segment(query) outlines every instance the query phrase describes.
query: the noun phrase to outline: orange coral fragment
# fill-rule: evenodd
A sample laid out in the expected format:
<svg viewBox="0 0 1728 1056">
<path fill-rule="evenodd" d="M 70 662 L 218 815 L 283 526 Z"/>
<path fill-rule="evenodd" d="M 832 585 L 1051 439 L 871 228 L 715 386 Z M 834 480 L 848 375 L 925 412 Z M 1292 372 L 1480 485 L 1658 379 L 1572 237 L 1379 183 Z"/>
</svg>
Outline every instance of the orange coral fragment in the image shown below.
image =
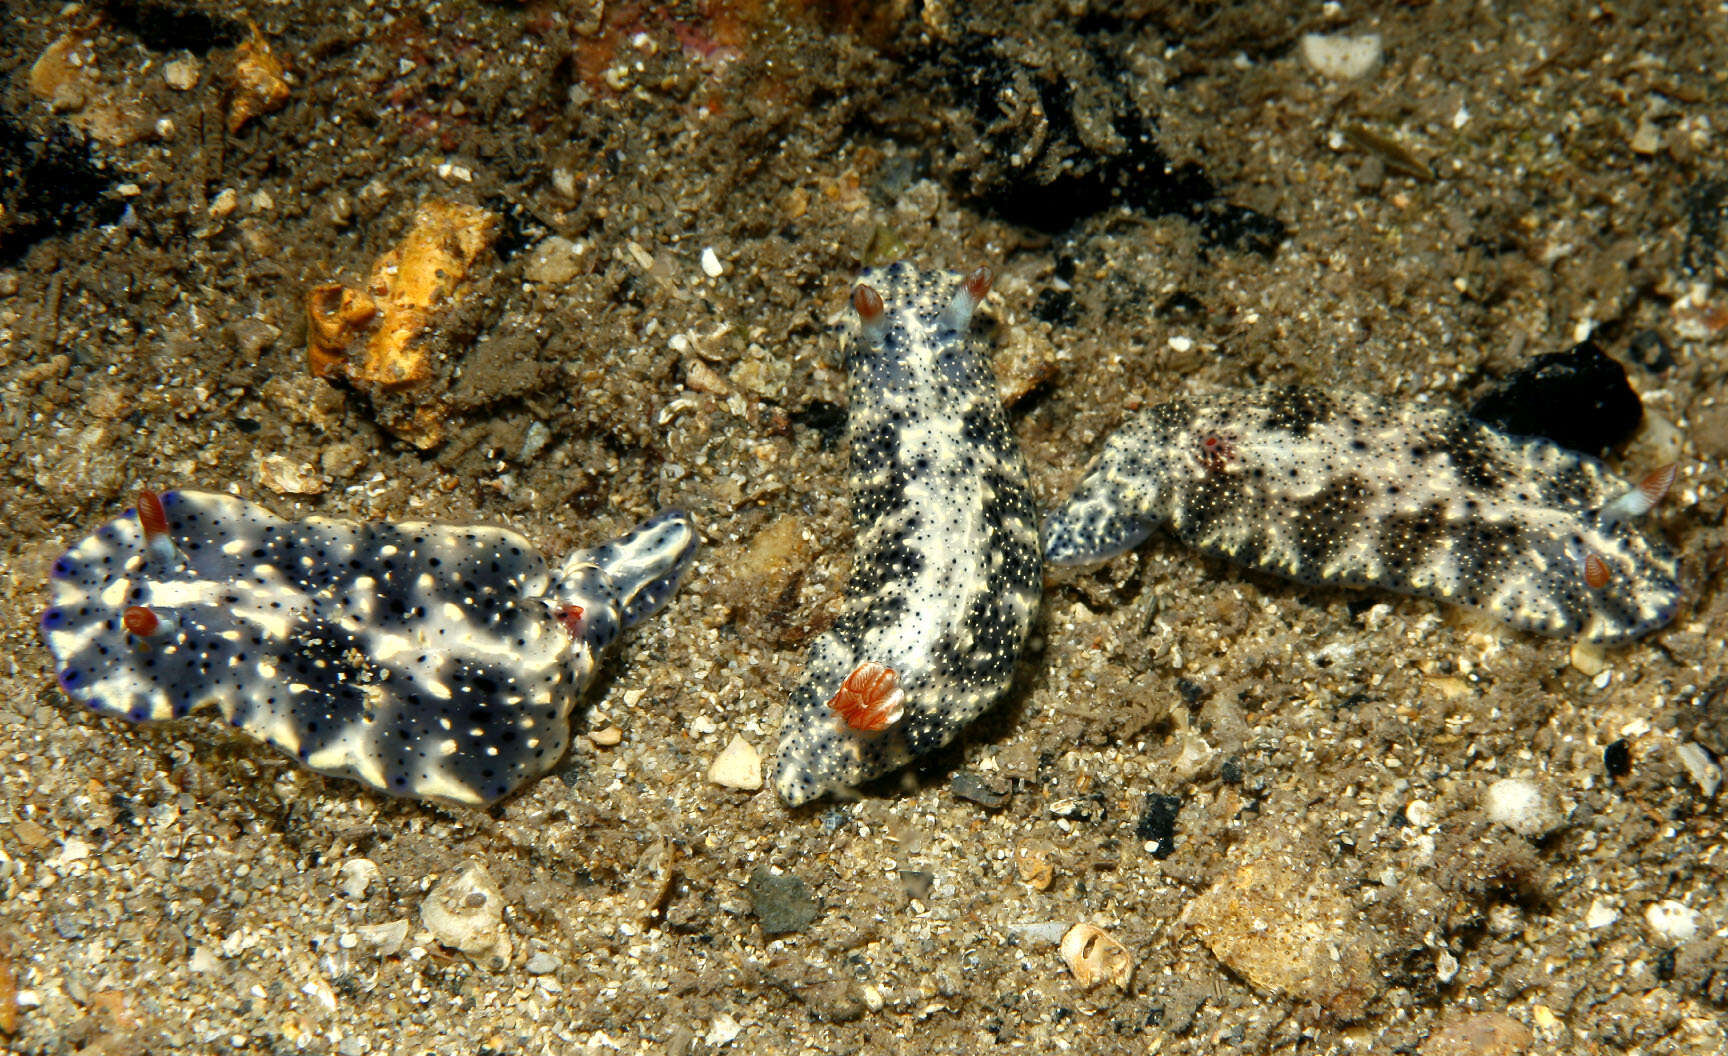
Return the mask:
<svg viewBox="0 0 1728 1056">
<path fill-rule="evenodd" d="M 411 390 L 433 379 L 429 350 L 421 338 L 437 317 L 459 301 L 474 263 L 496 238 L 496 217 L 479 207 L 433 199 L 419 206 L 410 230 L 397 245 L 376 259 L 364 290 L 333 283 L 314 285 L 307 297 L 309 371 L 319 378 L 344 378 L 372 397 Z M 388 418 L 383 425 L 423 450 L 436 446 L 443 438 L 443 409 L 427 404 Z M 349 349 L 364 335 L 366 344 L 357 356 Z"/>
<path fill-rule="evenodd" d="M 235 134 L 252 118 L 282 108 L 291 94 L 282 63 L 276 58 L 256 24 L 250 24 L 252 36 L 235 48 L 235 63 L 231 77 L 232 95 L 230 100 L 227 124 L 229 134 Z"/>
<path fill-rule="evenodd" d="M 865 662 L 858 665 L 845 679 L 827 704 L 845 720 L 848 727 L 859 732 L 874 733 L 884 730 L 900 720 L 903 714 L 904 693 L 899 686 L 897 673 L 891 668 L 876 662 Z"/>
<path fill-rule="evenodd" d="M 307 297 L 308 345 L 308 359 L 311 372 L 316 377 L 327 378 L 345 373 L 346 349 L 377 315 L 377 304 L 363 291 L 355 290 L 338 283 L 324 283 L 312 288 Z"/>
</svg>

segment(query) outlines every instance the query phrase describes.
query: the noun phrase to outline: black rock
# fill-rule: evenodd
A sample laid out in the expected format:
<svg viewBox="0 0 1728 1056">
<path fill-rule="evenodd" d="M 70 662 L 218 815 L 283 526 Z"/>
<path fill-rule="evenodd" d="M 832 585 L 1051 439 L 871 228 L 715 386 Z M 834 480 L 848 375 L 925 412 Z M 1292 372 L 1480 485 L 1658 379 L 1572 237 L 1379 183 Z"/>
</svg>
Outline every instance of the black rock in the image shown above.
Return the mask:
<svg viewBox="0 0 1728 1056">
<path fill-rule="evenodd" d="M 1624 368 L 1588 339 L 1569 350 L 1540 356 L 1499 383 L 1475 403 L 1468 413 L 1480 421 L 1510 434 L 1543 437 L 1567 448 L 1599 456 L 1628 439 L 1642 421 L 1642 405 L 1626 378 Z"/>
<path fill-rule="evenodd" d="M 1151 852 L 1155 858 L 1162 859 L 1169 857 L 1174 850 L 1174 838 L 1176 822 L 1181 806 L 1180 797 L 1149 793 L 1145 796 L 1145 805 L 1135 830 L 1136 836 L 1143 841 L 1155 841 L 1158 846 Z"/>
<path fill-rule="evenodd" d="M 1632 765 L 1630 750 L 1627 741 L 1623 738 L 1615 741 L 1606 746 L 1603 755 L 1605 770 L 1609 777 L 1617 779 L 1630 773 Z"/>
<path fill-rule="evenodd" d="M 753 913 L 757 918 L 764 933 L 769 935 L 804 931 L 819 916 L 819 907 L 802 880 L 790 874 L 775 875 L 766 869 L 757 869 L 752 875 L 746 886 L 746 892 L 751 900 Z"/>
<path fill-rule="evenodd" d="M 1006 804 L 1011 796 L 1011 791 L 1006 782 L 991 780 L 973 771 L 960 771 L 954 775 L 950 783 L 950 790 L 956 796 L 979 804 L 990 809 L 998 809 Z"/>
</svg>

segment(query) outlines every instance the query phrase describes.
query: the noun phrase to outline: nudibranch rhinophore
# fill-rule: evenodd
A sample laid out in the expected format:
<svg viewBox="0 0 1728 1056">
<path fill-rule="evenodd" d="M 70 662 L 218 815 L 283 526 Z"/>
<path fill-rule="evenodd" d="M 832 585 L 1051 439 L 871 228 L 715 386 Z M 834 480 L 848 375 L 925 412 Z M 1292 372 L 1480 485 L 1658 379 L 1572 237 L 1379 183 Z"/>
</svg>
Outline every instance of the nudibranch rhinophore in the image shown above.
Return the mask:
<svg viewBox="0 0 1728 1056">
<path fill-rule="evenodd" d="M 944 745 L 1007 692 L 1039 604 L 1042 576 L 1037 523 L 1024 459 L 1005 417 L 994 376 L 969 328 L 973 314 L 988 291 L 991 275 L 982 267 L 967 277 L 921 271 L 901 263 L 863 273 L 852 294 L 857 326 L 849 345 L 849 487 L 856 548 L 841 615 L 813 644 L 804 677 L 791 694 L 780 737 L 773 782 L 783 801 L 792 806 L 857 785 Z"/>
<path fill-rule="evenodd" d="M 178 718 L 209 704 L 233 727 L 277 747 L 317 773 L 356 780 L 392 795 L 463 805 L 491 804 L 556 765 L 568 742 L 570 716 L 606 648 L 627 628 L 654 612 L 671 596 L 698 547 L 694 525 L 682 511 L 664 511 L 618 539 L 574 553 L 555 569 L 523 536 L 505 529 L 413 522 L 372 524 L 316 517 L 290 522 L 253 503 L 212 492 L 141 493 L 138 505 L 78 542 L 51 567 L 51 603 L 40 623 L 66 694 L 100 714 L 141 722 Z"/>
<path fill-rule="evenodd" d="M 1098 562 L 1133 548 L 1162 525 L 1189 546 L 1259 570 L 1308 584 L 1384 589 L 1479 609 L 1518 629 L 1615 645 L 1651 632 L 1672 620 L 1680 600 L 1676 560 L 1665 546 L 1632 523 L 1657 503 L 1675 478 L 1673 465 L 1652 471 L 1635 483 L 1622 479 L 1597 460 L 1541 439 L 1506 435 L 1457 412 L 1383 400 L 1363 393 L 1284 387 L 1180 398 L 1141 412 L 1113 433 L 1066 503 L 1044 524 L 1045 560 L 1055 566 Z"/>
</svg>

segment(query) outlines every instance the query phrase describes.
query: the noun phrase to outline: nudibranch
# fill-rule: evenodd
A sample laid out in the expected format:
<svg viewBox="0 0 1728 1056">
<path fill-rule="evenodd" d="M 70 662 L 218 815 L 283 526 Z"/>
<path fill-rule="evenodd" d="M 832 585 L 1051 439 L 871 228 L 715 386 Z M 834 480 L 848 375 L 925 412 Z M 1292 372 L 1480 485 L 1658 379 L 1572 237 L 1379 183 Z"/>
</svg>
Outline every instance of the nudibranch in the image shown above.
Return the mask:
<svg viewBox="0 0 1728 1056">
<path fill-rule="evenodd" d="M 1509 436 L 1455 411 L 1387 401 L 1363 393 L 1284 387 L 1180 398 L 1139 413 L 1113 433 L 1065 504 L 1044 524 L 1045 560 L 1056 566 L 1098 562 L 1133 548 L 1161 525 L 1191 547 L 1262 571 L 1308 584 L 1381 589 L 1476 608 L 1516 628 L 1607 645 L 1622 643 L 1653 631 L 1673 619 L 1680 599 L 1676 560 L 1666 546 L 1634 524 L 1669 490 L 1675 467 L 1652 470 L 1636 483 L 1622 479 L 1598 460 L 1538 438 Z"/>
<path fill-rule="evenodd" d="M 857 785 L 945 745 L 1007 692 L 1041 598 L 1042 574 L 1037 523 L 1023 455 L 1007 423 L 994 377 L 969 326 L 988 289 L 992 275 L 982 267 L 967 277 L 923 272 L 901 263 L 863 273 L 852 294 L 857 326 L 849 344 L 849 485 L 855 547 L 842 613 L 812 646 L 805 675 L 791 694 L 780 737 L 773 782 L 783 801 L 793 806 Z"/>
<path fill-rule="evenodd" d="M 654 612 L 670 597 L 697 550 L 697 534 L 687 514 L 665 511 L 620 538 L 572 554 L 555 568 L 522 536 L 510 530 L 417 522 L 365 523 L 315 517 L 290 522 L 238 497 L 196 491 L 142 492 L 137 506 L 78 542 L 51 566 L 51 603 L 40 623 L 65 693 L 97 713 L 137 722 L 173 719 L 212 706 L 230 725 L 281 750 L 319 774 L 353 779 L 388 794 L 461 805 L 490 805 L 554 766 L 567 746 L 571 713 L 605 651 L 624 630 Z"/>
</svg>

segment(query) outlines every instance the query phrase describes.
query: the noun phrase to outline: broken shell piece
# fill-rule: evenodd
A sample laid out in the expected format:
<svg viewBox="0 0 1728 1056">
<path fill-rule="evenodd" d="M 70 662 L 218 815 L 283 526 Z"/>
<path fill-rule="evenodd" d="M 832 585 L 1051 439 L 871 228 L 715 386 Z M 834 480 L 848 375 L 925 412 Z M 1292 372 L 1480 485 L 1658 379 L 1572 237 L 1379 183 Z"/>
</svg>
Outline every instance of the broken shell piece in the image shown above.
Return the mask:
<svg viewBox="0 0 1728 1056">
<path fill-rule="evenodd" d="M 760 789 L 763 783 L 760 753 L 740 735 L 736 735 L 710 765 L 707 775 L 709 781 L 724 787 L 753 792 Z"/>
<path fill-rule="evenodd" d="M 1060 952 L 1082 989 L 1089 989 L 1106 978 L 1120 990 L 1126 992 L 1131 982 L 1134 968 L 1133 958 L 1128 949 L 1106 931 L 1088 923 L 1079 923 L 1070 928 L 1061 941 Z"/>
<path fill-rule="evenodd" d="M 29 69 L 26 81 L 32 93 L 47 102 L 54 111 L 66 114 L 69 121 L 90 137 L 109 146 L 124 146 L 139 140 L 154 122 L 143 101 L 102 77 L 91 42 L 100 23 L 93 17 L 59 37 L 43 51 Z"/>
<path fill-rule="evenodd" d="M 256 24 L 250 24 L 252 36 L 238 46 L 235 53 L 235 63 L 231 76 L 232 95 L 230 100 L 227 126 L 230 134 L 235 134 L 252 118 L 278 109 L 285 104 L 290 94 L 283 65 L 274 55 Z"/>
<path fill-rule="evenodd" d="M 480 862 L 469 862 L 460 871 L 443 877 L 430 891 L 421 906 L 421 922 L 441 944 L 457 949 L 483 967 L 495 969 L 508 963 L 512 950 L 512 941 L 502 921 L 503 897 L 492 877 Z"/>
</svg>

